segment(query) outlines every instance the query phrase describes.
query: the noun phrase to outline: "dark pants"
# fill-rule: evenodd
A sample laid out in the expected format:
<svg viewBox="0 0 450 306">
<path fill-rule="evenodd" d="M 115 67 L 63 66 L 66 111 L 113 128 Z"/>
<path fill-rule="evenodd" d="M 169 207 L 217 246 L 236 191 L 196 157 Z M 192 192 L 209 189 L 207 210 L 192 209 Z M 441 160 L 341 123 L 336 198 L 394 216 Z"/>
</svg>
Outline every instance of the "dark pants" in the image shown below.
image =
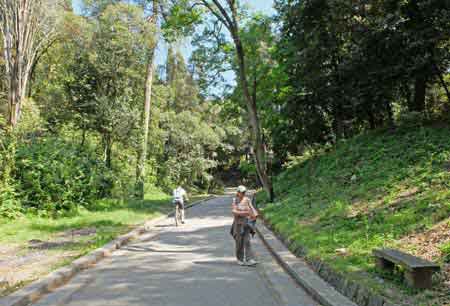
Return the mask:
<svg viewBox="0 0 450 306">
<path fill-rule="evenodd" d="M 238 234 L 234 236 L 236 245 L 236 256 L 238 260 L 243 261 L 247 261 L 253 259 L 254 259 L 254 254 L 252 249 L 251 246 L 250 239 L 251 241 L 250 231 L 248 227 L 244 225 L 239 225 L 240 229 L 241 229 Z"/>
<path fill-rule="evenodd" d="M 175 201 L 175 205 L 177 206 L 180 211 L 181 215 L 181 221 L 184 222 L 185 217 L 184 202 L 179 201 Z"/>
</svg>

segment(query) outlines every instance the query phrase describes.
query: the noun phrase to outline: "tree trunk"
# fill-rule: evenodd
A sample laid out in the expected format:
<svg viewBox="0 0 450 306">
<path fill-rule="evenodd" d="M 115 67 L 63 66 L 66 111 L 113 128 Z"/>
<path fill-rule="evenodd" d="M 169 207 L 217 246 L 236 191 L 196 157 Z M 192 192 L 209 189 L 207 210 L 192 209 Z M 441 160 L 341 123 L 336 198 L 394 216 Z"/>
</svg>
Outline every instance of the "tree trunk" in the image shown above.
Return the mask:
<svg viewBox="0 0 450 306">
<path fill-rule="evenodd" d="M 22 95 L 22 86 L 21 78 L 20 74 L 21 74 L 19 63 L 17 62 L 13 63 L 9 78 L 8 77 L 9 89 L 8 97 L 9 111 L 8 122 L 11 128 L 13 128 L 18 124 L 20 114 L 22 101 L 24 97 Z"/>
<path fill-rule="evenodd" d="M 425 109 L 426 86 L 426 79 L 424 75 L 420 75 L 418 76 L 417 76 L 415 81 L 414 96 L 413 104 L 411 105 L 410 106 L 410 111 L 423 112 Z"/>
<path fill-rule="evenodd" d="M 275 197 L 272 183 L 267 170 L 267 166 L 266 153 L 262 137 L 260 123 L 258 116 L 256 102 L 250 94 L 248 83 L 246 76 L 245 53 L 242 44 L 238 35 L 238 29 L 236 29 L 234 40 L 238 59 L 239 69 L 239 76 L 247 106 L 251 128 L 252 141 L 254 150 L 254 157 L 258 176 L 265 190 L 269 196 L 270 201 L 274 201 L 274 197 Z"/>
<path fill-rule="evenodd" d="M 110 134 L 105 134 L 103 138 L 104 146 L 104 157 L 105 165 L 108 169 L 112 169 L 112 139 Z"/>
<path fill-rule="evenodd" d="M 237 0 L 226 1 L 231 12 L 231 17 L 227 10 L 225 9 L 220 0 L 212 0 L 212 3 L 206 0 L 201 0 L 201 2 L 228 30 L 234 42 L 238 61 L 238 75 L 243 92 L 247 107 L 251 129 L 252 142 L 254 151 L 254 157 L 258 176 L 271 201 L 274 201 L 274 192 L 271 180 L 267 170 L 267 165 L 266 154 L 261 132 L 261 129 L 257 110 L 256 99 L 253 99 L 250 91 L 250 87 L 246 77 L 246 72 L 245 51 L 240 39 L 239 28 L 239 15 L 237 11 Z"/>
<path fill-rule="evenodd" d="M 366 108 L 367 110 L 368 119 L 369 123 L 369 128 L 372 130 L 376 129 L 377 125 L 376 124 L 376 120 L 372 104 L 370 104 L 370 106 Z"/>
<path fill-rule="evenodd" d="M 56 3 L 52 4 L 44 1 L 26 0 L 0 0 L 0 28 L 2 35 L 6 77 L 8 94 L 8 123 L 12 130 L 16 126 L 20 119 L 21 105 L 26 96 L 31 70 L 36 61 L 37 55 L 45 48 L 55 35 L 56 31 L 56 22 L 57 18 L 53 18 L 56 14 Z"/>
<path fill-rule="evenodd" d="M 148 136 L 151 111 L 151 102 L 152 88 L 154 69 L 155 50 L 157 45 L 157 41 L 156 39 L 155 44 L 149 52 L 147 62 L 145 86 L 145 93 L 144 110 L 142 118 L 142 127 L 141 146 L 138 152 L 137 164 L 136 169 L 136 196 L 141 199 L 145 198 L 144 197 L 145 173 L 145 167 L 147 156 Z M 157 25 L 158 9 L 158 0 L 153 0 L 153 15 L 150 20 L 155 26 Z"/>
<path fill-rule="evenodd" d="M 436 68 L 437 72 L 440 82 L 441 85 L 445 92 L 449 103 L 450 103 L 450 92 L 443 76 L 441 72 Z"/>
<path fill-rule="evenodd" d="M 408 109 L 411 109 L 412 101 L 412 96 L 410 86 L 410 84 L 406 83 L 404 83 L 401 88 L 401 91 L 406 101 L 406 105 L 408 106 Z"/>
<path fill-rule="evenodd" d="M 385 105 L 387 116 L 387 123 L 389 127 L 389 128 L 393 128 L 395 126 L 394 121 L 394 115 L 392 107 L 392 104 L 387 100 L 385 101 Z"/>
<path fill-rule="evenodd" d="M 333 114 L 334 118 L 333 123 L 333 129 L 335 134 L 336 140 L 337 141 L 344 138 L 343 116 L 343 115 L 341 103 L 337 102 L 334 102 L 336 103 L 333 103 Z"/>
</svg>

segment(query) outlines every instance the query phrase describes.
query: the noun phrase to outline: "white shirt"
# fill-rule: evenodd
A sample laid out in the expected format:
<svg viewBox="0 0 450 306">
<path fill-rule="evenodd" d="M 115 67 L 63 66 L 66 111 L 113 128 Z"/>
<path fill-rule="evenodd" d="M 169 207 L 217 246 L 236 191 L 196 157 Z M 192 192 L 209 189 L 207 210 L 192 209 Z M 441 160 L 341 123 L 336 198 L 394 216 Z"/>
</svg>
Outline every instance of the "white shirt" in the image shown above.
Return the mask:
<svg viewBox="0 0 450 306">
<path fill-rule="evenodd" d="M 185 198 L 187 194 L 186 191 L 181 187 L 177 187 L 173 192 L 173 196 L 174 202 L 180 201 L 178 202 L 184 203 L 184 196 Z"/>
</svg>

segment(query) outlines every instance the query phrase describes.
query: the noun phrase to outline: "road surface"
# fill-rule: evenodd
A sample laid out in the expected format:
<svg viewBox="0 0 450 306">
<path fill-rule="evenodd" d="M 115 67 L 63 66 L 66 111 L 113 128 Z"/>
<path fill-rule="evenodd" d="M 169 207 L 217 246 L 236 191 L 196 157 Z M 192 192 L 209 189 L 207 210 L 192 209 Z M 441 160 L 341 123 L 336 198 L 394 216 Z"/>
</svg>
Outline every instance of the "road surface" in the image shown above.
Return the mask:
<svg viewBox="0 0 450 306">
<path fill-rule="evenodd" d="M 276 263 L 258 238 L 252 240 L 256 255 L 261 263 L 256 267 L 243 267 L 237 265 L 234 256 L 234 243 L 229 233 L 232 220 L 230 213 L 231 198 L 224 196 L 196 206 L 187 211 L 187 223 L 180 227 L 175 227 L 172 219 L 168 219 L 154 226 L 140 239 L 117 251 L 93 267 L 82 272 L 72 279 L 68 284 L 45 296 L 33 305 L 44 306 L 64 305 L 69 306 L 126 306 L 131 305 L 144 306 L 295 306 L 318 306 Z"/>
</svg>

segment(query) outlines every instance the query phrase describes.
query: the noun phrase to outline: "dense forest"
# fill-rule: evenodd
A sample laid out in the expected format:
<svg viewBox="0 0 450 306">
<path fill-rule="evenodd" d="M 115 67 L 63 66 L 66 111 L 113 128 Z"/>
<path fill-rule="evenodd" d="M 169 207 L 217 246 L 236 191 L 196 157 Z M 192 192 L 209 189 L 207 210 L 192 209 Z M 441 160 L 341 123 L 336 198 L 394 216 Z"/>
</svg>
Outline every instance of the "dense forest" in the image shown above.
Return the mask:
<svg viewBox="0 0 450 306">
<path fill-rule="evenodd" d="M 244 2 L 234 1 L 181 0 L 126 1 L 110 0 L 84 0 L 81 14 L 75 14 L 71 1 L 49 0 L 29 1 L 1 0 L 0 111 L 1 140 L 0 167 L 0 214 L 9 218 L 30 212 L 52 215 L 90 206 L 101 198 L 143 198 L 149 185 L 168 190 L 180 183 L 194 190 L 213 190 L 219 188 L 239 172 L 238 179 L 261 185 L 273 199 L 276 195 L 270 179 L 292 158 L 370 130 L 386 127 L 391 128 L 408 121 L 448 121 L 450 97 L 450 2 L 446 0 L 376 1 L 348 1 L 336 0 L 292 1 L 280 0 L 275 2 L 276 15 L 269 16 L 250 10 Z M 187 60 L 181 51 L 186 40 L 191 43 L 193 52 Z M 232 71 L 236 82 L 226 80 L 225 74 Z M 158 54 L 166 63 L 155 63 Z"/>
</svg>

